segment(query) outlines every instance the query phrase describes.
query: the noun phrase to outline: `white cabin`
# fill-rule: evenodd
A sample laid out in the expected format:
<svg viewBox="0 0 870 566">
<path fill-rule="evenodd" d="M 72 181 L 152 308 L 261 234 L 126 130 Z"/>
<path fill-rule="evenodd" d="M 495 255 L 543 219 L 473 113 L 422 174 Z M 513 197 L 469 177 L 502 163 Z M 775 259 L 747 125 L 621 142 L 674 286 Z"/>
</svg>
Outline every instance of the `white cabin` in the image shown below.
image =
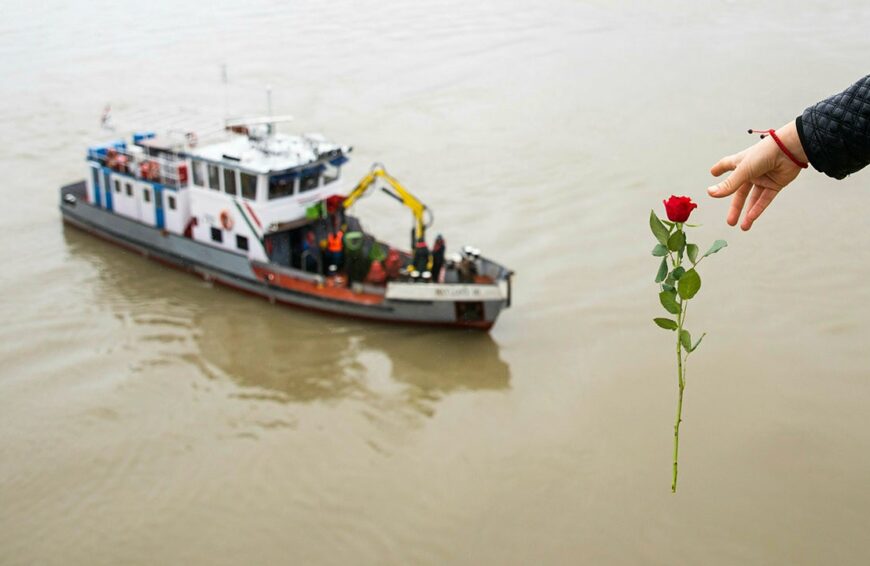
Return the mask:
<svg viewBox="0 0 870 566">
<path fill-rule="evenodd" d="M 272 133 L 272 124 L 261 124 L 250 128 L 235 126 L 224 140 L 197 148 L 195 136 L 187 134 L 182 142 L 158 138 L 151 132 L 135 133 L 131 146 L 121 140 L 88 148 L 88 199 L 91 203 L 133 220 L 261 261 L 268 261 L 263 242 L 266 234 L 304 220 L 310 208 L 332 195 L 344 195 L 348 189 L 340 179 L 340 170 L 352 148 L 327 142 L 321 135 L 293 135 Z"/>
</svg>

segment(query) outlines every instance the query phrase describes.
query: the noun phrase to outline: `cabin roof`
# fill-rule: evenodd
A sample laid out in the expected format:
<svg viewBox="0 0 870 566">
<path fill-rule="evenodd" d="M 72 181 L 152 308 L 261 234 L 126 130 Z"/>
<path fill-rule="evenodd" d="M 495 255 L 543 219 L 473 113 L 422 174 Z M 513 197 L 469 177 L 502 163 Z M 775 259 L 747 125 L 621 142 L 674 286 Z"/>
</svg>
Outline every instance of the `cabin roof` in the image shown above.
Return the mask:
<svg viewBox="0 0 870 566">
<path fill-rule="evenodd" d="M 337 156 L 349 152 L 350 148 L 329 142 L 317 134 L 293 135 L 277 133 L 260 139 L 249 137 L 245 135 L 234 135 L 227 140 L 193 149 L 187 152 L 190 156 L 213 162 L 217 162 L 229 167 L 235 167 L 262 174 L 285 171 L 321 161 L 325 155 L 333 154 Z"/>
</svg>

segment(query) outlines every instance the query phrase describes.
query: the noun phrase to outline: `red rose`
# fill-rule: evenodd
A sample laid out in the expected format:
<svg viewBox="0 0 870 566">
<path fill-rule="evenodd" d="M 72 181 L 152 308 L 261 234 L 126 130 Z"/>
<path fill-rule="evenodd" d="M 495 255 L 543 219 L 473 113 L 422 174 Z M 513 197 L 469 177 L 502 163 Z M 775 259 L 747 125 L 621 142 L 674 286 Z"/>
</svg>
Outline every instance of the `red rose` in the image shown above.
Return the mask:
<svg viewBox="0 0 870 566">
<path fill-rule="evenodd" d="M 668 219 L 673 222 L 680 223 L 687 221 L 693 209 L 697 208 L 697 204 L 692 202 L 690 197 L 682 196 L 672 196 L 667 200 L 663 201 L 665 206 Z"/>
</svg>

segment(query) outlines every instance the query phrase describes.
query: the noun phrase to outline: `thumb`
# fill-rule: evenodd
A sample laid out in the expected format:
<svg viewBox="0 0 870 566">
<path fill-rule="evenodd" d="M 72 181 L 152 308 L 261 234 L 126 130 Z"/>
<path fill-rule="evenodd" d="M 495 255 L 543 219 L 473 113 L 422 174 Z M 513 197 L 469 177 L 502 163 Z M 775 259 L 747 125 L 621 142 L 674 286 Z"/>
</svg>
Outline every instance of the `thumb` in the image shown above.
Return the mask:
<svg viewBox="0 0 870 566">
<path fill-rule="evenodd" d="M 707 191 L 710 196 L 717 198 L 727 197 L 735 192 L 739 188 L 749 181 L 750 176 L 749 167 L 743 162 L 723 181 L 715 185 L 708 187 Z"/>
</svg>

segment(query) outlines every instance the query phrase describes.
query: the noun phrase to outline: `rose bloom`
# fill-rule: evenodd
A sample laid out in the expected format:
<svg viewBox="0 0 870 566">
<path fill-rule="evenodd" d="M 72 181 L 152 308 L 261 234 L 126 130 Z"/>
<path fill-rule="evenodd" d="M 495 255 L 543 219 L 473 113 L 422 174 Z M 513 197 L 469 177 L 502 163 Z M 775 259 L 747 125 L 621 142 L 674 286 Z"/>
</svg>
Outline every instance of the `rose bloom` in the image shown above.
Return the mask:
<svg viewBox="0 0 870 566">
<path fill-rule="evenodd" d="M 697 204 L 692 202 L 690 197 L 684 196 L 676 196 L 672 195 L 669 199 L 663 201 L 666 211 L 668 219 L 673 222 L 680 223 L 687 221 L 693 209 L 697 208 Z"/>
</svg>

